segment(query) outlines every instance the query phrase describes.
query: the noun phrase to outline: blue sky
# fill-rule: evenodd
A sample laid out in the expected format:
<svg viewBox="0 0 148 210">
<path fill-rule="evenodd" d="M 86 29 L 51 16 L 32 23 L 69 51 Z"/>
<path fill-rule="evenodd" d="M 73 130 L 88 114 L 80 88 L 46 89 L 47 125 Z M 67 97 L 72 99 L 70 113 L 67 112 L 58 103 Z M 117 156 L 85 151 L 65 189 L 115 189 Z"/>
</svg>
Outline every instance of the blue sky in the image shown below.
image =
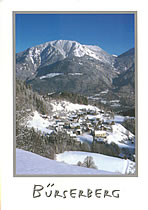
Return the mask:
<svg viewBox="0 0 148 210">
<path fill-rule="evenodd" d="M 97 45 L 109 53 L 119 55 L 133 47 L 134 47 L 134 14 L 16 14 L 16 30 L 15 28 L 16 36 L 16 52 L 22 51 L 30 47 L 38 45 L 49 41 L 62 39 L 65 40 L 74 40 L 79 42 L 82 44 Z"/>
</svg>

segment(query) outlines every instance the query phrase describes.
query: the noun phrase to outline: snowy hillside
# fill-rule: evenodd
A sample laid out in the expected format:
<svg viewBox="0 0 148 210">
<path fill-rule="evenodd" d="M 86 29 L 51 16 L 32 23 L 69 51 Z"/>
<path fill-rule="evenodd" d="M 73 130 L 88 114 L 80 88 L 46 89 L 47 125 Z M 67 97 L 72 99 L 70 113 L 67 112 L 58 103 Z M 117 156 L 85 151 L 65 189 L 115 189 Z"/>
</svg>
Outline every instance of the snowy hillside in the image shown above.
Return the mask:
<svg viewBox="0 0 148 210">
<path fill-rule="evenodd" d="M 113 175 L 114 173 L 106 171 L 100 170 L 90 169 L 82 167 L 77 166 L 69 165 L 65 163 L 61 163 L 54 160 L 51 160 L 35 154 L 30 152 L 25 151 L 20 149 L 16 149 L 16 175 L 103 175 L 101 174 L 109 175 Z"/>
<path fill-rule="evenodd" d="M 60 102 L 56 100 L 52 100 L 51 103 L 51 104 L 53 108 L 53 112 L 59 113 L 60 112 L 74 112 L 85 109 L 88 110 L 99 111 L 100 109 L 95 106 L 89 105 L 79 104 L 75 104 L 68 101 L 62 100 Z"/>
<path fill-rule="evenodd" d="M 22 52 L 16 53 L 16 76 L 17 78 L 25 81 L 32 86 L 33 90 L 46 95 L 49 91 L 58 93 L 61 92 L 71 92 L 90 97 L 90 100 L 94 100 L 98 103 L 106 104 L 104 105 L 108 106 L 112 105 L 112 109 L 118 110 L 119 109 L 125 109 L 125 104 L 129 109 L 134 107 L 134 55 L 134 49 L 126 52 L 122 55 L 117 57 L 109 54 L 98 46 L 81 44 L 76 41 L 66 40 L 54 40 L 29 48 Z M 104 96 L 104 99 L 99 97 L 91 97 L 100 93 L 108 88 L 109 93 Z M 126 100 L 119 100 L 123 97 Z"/>
<path fill-rule="evenodd" d="M 119 115 L 114 116 L 112 112 L 101 109 L 96 106 L 90 105 L 78 104 L 67 101 L 60 98 L 55 99 L 47 96 L 41 97 L 37 100 L 37 94 L 32 96 L 31 93 L 28 98 L 32 99 L 31 104 L 27 104 L 26 108 L 22 110 L 23 105 L 19 104 L 20 109 L 17 112 L 17 121 L 16 144 L 17 148 L 40 155 L 41 157 L 39 161 L 39 169 L 37 169 L 36 162 L 32 164 L 28 159 L 24 159 L 25 153 L 17 151 L 17 161 L 21 161 L 24 165 L 18 165 L 17 172 L 20 174 L 37 174 L 41 173 L 52 174 L 64 174 L 68 173 L 77 174 L 105 174 L 109 172 L 114 174 L 118 173 L 123 174 L 134 174 L 135 163 L 131 161 L 135 161 L 135 136 L 123 126 L 121 124 L 126 118 Z M 93 158 L 98 170 L 89 169 L 90 171 L 86 171 L 87 169 L 82 170 L 84 165 L 76 166 L 79 161 L 83 161 L 88 156 L 94 157 Z M 47 102 L 48 108 L 49 106 L 48 113 L 45 108 L 43 113 L 42 110 Z M 51 168 L 45 172 L 45 167 L 50 164 Z M 49 158 L 42 165 L 42 161 L 45 157 Z M 26 89 L 25 93 L 29 94 L 31 90 L 30 89 Z M 36 100 L 38 109 L 32 103 Z M 26 103 L 27 100 L 21 98 L 20 101 Z M 59 162 L 63 161 L 67 164 L 62 163 Z M 32 155 L 30 159 L 34 159 Z M 74 151 L 72 152 L 66 152 L 68 151 Z M 70 169 L 66 167 L 72 167 Z"/>
<path fill-rule="evenodd" d="M 56 157 L 57 157 L 57 161 L 63 161 L 68 164 L 76 165 L 79 161 L 83 162 L 86 157 L 89 156 L 93 157 L 94 162 L 98 169 L 99 170 L 110 171 L 108 172 L 117 173 L 126 174 L 130 173 L 134 174 L 135 172 L 135 167 L 134 169 L 135 163 L 127 159 L 127 160 L 122 159 L 113 157 L 111 157 L 99 154 L 91 153 L 87 152 L 83 152 L 69 151 L 70 152 L 65 152 L 61 154 L 57 154 Z"/>
<path fill-rule="evenodd" d="M 85 55 L 86 55 L 101 61 L 104 62 L 110 63 L 111 60 L 113 60 L 113 56 L 108 54 L 108 53 L 101 49 L 100 47 L 96 46 L 87 45 L 83 45 L 75 41 L 65 40 L 54 40 L 56 41 L 52 41 L 33 47 L 28 50 L 28 54 L 26 58 L 27 60 L 28 58 L 35 67 L 40 67 L 38 66 L 47 64 L 47 59 L 50 64 L 64 59 L 68 57 L 74 56 L 78 57 L 82 57 Z M 21 54 L 26 52 L 21 52 L 20 55 L 23 55 Z M 53 60 L 53 56 L 54 54 L 54 58 Z M 18 56 L 19 58 L 19 53 Z"/>
<path fill-rule="evenodd" d="M 97 46 L 82 45 L 76 41 L 64 40 L 54 40 L 56 41 L 51 41 L 40 45 L 29 48 L 22 52 L 16 54 L 16 69 L 17 77 L 26 80 L 33 79 L 39 76 L 41 80 L 46 78 L 54 80 L 56 76 L 58 78 L 68 72 L 70 77 L 71 76 L 81 75 L 84 78 L 83 72 L 88 73 L 87 69 L 95 73 L 95 72 L 105 68 L 106 69 L 103 74 L 107 71 L 111 72 L 110 73 L 110 77 L 115 76 L 116 74 L 112 65 L 114 61 L 114 57 L 106 52 L 104 50 Z M 72 69 L 68 66 L 69 64 Z M 103 63 L 103 66 L 100 65 Z"/>
<path fill-rule="evenodd" d="M 96 57 L 96 59 L 101 60 L 99 61 L 106 62 L 111 64 L 114 62 L 114 58 L 113 54 L 112 56 L 107 53 L 102 49 L 98 46 L 92 45 L 86 45 L 86 47 L 95 53 Z"/>
<path fill-rule="evenodd" d="M 134 144 L 133 144 L 129 141 L 127 140 L 130 139 L 134 138 L 134 135 L 126 129 L 120 124 L 116 123 L 115 125 L 112 125 L 112 129 L 113 129 L 112 133 L 109 133 L 109 137 L 108 135 L 107 140 L 110 144 L 110 142 L 114 142 L 120 146 L 121 147 L 129 147 L 127 146 L 134 148 Z"/>
<path fill-rule="evenodd" d="M 51 134 L 52 132 L 52 130 L 46 128 L 48 127 L 48 126 L 53 124 L 53 123 L 46 119 L 42 118 L 40 114 L 36 111 L 34 112 L 34 116 L 29 118 L 29 120 L 28 120 L 26 125 L 31 128 L 33 128 L 37 131 L 38 130 L 42 132 L 40 133 L 44 133 Z"/>
<path fill-rule="evenodd" d="M 105 141 L 109 143 L 113 142 L 117 144 L 119 147 L 124 148 L 122 147 L 130 148 L 134 150 L 135 146 L 135 142 L 133 142 L 129 139 L 134 139 L 134 135 L 119 123 L 124 121 L 125 117 L 120 116 L 116 116 L 113 118 L 106 116 L 103 112 L 102 114 L 100 109 L 94 106 L 90 105 L 74 104 L 70 102 L 66 101 L 61 101 L 51 100 L 52 111 L 53 115 L 50 116 L 49 115 L 47 119 L 44 119 L 36 110 L 33 114 L 28 120 L 26 124 L 26 126 L 31 128 L 32 126 L 35 130 L 39 130 L 43 133 L 51 134 L 53 131 L 56 124 L 57 119 L 52 118 L 54 114 L 55 115 L 60 116 L 58 120 L 63 121 L 63 122 L 69 118 L 74 118 L 72 117 L 78 118 L 78 119 L 73 120 L 75 121 L 71 121 L 71 125 L 75 126 L 79 125 L 83 124 L 86 120 L 90 122 L 97 122 L 98 119 L 104 121 L 102 122 L 106 122 L 110 123 L 114 120 L 115 124 L 110 126 L 112 130 L 111 132 L 110 129 L 106 131 L 107 135 Z M 88 133 L 84 133 L 83 135 L 79 135 L 78 134 L 77 139 L 82 142 L 92 143 L 93 141 L 93 136 Z M 83 117 L 79 118 L 78 117 L 78 115 L 83 111 L 81 110 L 85 110 L 86 114 L 84 115 L 83 113 Z M 93 112 L 93 114 L 87 114 L 89 112 Z M 118 123 L 115 122 L 120 122 Z"/>
</svg>

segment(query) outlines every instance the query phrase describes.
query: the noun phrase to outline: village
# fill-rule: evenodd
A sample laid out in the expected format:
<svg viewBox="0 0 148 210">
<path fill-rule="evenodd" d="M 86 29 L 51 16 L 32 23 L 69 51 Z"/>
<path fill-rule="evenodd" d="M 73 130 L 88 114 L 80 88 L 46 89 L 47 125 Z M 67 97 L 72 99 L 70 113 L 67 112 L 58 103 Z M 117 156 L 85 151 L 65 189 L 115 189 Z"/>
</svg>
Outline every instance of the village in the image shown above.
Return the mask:
<svg viewBox="0 0 148 210">
<path fill-rule="evenodd" d="M 26 123 L 26 126 L 32 128 L 41 132 L 45 136 L 49 137 L 50 140 L 52 135 L 57 136 L 53 143 L 56 148 L 59 144 L 58 149 L 55 149 L 56 153 L 63 152 L 63 148 L 65 144 L 70 145 L 70 150 L 78 150 L 78 148 L 83 151 L 92 151 L 95 153 L 99 153 L 122 158 L 127 158 L 134 161 L 135 149 L 135 136 L 121 124 L 125 118 L 122 116 L 118 116 L 114 115 L 111 111 L 105 111 L 95 106 L 90 105 L 74 104 L 70 102 L 66 101 L 58 100 L 51 100 L 50 104 L 52 107 L 52 112 L 48 115 L 39 114 L 36 110 L 31 117 L 29 117 Z M 81 147 L 85 143 L 85 149 Z"/>
<path fill-rule="evenodd" d="M 65 113 L 59 113 L 59 115 L 54 115 L 49 117 L 45 115 L 43 115 L 41 116 L 45 119 L 49 118 L 50 122 L 52 119 L 54 123 L 53 124 L 48 126 L 48 129 L 52 130 L 55 132 L 65 132 L 70 135 L 69 136 L 73 138 L 77 138 L 77 136 L 82 135 L 85 133 L 86 133 L 92 136 L 97 139 L 98 137 L 100 141 L 101 140 L 105 140 L 107 136 L 107 131 L 111 131 L 111 125 L 115 123 L 112 121 L 111 123 L 109 120 L 105 122 L 103 119 L 103 116 L 106 117 L 110 116 L 108 114 L 104 116 L 104 112 L 103 110 L 99 111 L 88 109 L 79 109 L 81 110 L 77 110 L 70 113 L 65 116 Z"/>
<path fill-rule="evenodd" d="M 52 115 L 51 116 L 43 115 L 41 116 L 45 119 L 47 119 L 51 122 L 47 128 L 53 132 L 57 133 L 59 132 L 63 132 L 67 133 L 70 137 L 76 140 L 80 140 L 82 136 L 89 138 L 90 142 L 89 143 L 94 141 L 103 142 L 107 142 L 107 138 L 113 131 L 113 125 L 115 125 L 115 121 L 114 120 L 113 115 L 110 111 L 106 112 L 97 108 L 94 109 L 93 105 L 92 108 L 90 107 L 75 109 L 72 111 L 67 112 L 65 110 L 61 112 L 56 112 Z M 134 138 L 130 136 L 127 131 L 127 139 L 125 140 L 129 140 L 133 145 L 134 143 Z M 51 135 L 48 133 L 43 133 L 46 135 Z"/>
</svg>

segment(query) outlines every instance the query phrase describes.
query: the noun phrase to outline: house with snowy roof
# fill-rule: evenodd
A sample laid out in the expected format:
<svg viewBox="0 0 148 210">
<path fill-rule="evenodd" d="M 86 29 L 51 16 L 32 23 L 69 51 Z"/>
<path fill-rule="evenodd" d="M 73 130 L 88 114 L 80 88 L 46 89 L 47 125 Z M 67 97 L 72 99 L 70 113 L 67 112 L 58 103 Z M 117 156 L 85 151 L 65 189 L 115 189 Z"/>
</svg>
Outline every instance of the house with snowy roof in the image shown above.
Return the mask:
<svg viewBox="0 0 148 210">
<path fill-rule="evenodd" d="M 98 138 L 106 138 L 107 134 L 106 131 L 102 130 L 95 130 L 94 132 L 94 136 Z"/>
<path fill-rule="evenodd" d="M 80 123 L 70 123 L 70 128 L 75 129 L 75 128 L 79 129 L 80 127 Z"/>
</svg>

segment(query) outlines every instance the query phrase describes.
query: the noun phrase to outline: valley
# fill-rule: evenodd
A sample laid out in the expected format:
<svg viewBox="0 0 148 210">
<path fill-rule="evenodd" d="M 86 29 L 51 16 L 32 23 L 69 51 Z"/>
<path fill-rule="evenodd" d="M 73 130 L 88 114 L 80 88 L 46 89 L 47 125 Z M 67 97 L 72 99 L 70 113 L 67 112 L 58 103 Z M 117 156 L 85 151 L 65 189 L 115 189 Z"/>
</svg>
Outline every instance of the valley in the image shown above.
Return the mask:
<svg viewBox="0 0 148 210">
<path fill-rule="evenodd" d="M 86 45 L 82 45 L 76 41 L 60 40 L 56 40 L 30 48 L 25 51 L 16 54 L 16 142 L 17 152 L 21 154 L 21 150 L 25 150 L 51 160 L 51 174 L 61 174 L 56 168 L 62 161 L 66 165 L 62 167 L 76 167 L 72 169 L 71 175 L 84 173 L 77 168 L 89 168 L 89 171 L 85 170 L 87 174 L 97 174 L 110 174 L 114 175 L 119 174 L 123 175 L 136 173 L 135 134 L 135 88 L 134 77 L 135 73 L 134 58 L 134 48 L 128 51 L 119 56 L 110 55 L 98 46 Z M 70 173 L 69 169 L 67 168 L 63 174 Z M 45 174 L 50 173 L 49 168 Z M 21 170 L 18 168 L 19 174 Z M 55 164 L 54 170 L 52 170 Z"/>
</svg>

